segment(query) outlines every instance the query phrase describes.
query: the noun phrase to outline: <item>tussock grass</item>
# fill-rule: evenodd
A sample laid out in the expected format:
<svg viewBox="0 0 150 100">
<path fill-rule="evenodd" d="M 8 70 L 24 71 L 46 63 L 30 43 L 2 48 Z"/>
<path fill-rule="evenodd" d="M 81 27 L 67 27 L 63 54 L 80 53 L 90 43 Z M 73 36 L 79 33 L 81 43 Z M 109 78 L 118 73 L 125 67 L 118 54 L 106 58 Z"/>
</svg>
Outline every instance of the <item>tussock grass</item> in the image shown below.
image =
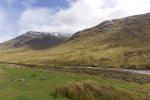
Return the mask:
<svg viewBox="0 0 150 100">
<path fill-rule="evenodd" d="M 72 100 L 141 100 L 139 99 L 138 98 L 134 96 L 130 93 L 126 91 L 120 90 L 118 90 L 112 87 L 106 86 L 101 85 L 94 81 L 90 80 L 87 81 L 82 82 L 78 83 L 80 82 L 72 82 L 64 86 L 60 86 L 56 87 L 54 92 L 54 96 L 59 97 L 57 96 L 62 96 L 70 98 Z"/>
<path fill-rule="evenodd" d="M 72 94 L 78 96 L 78 95 L 82 95 L 83 92 L 83 98 L 87 93 L 89 97 L 90 96 L 99 98 L 95 100 L 101 100 L 99 96 L 106 96 L 107 93 L 109 97 L 117 95 L 122 95 L 126 90 L 128 94 L 138 98 L 135 100 L 144 100 L 144 98 L 148 98 L 146 99 L 149 100 L 150 94 L 150 85 L 149 83 L 141 85 L 141 84 L 130 82 L 121 81 L 117 80 L 94 75 L 79 74 L 64 72 L 55 72 L 42 69 L 30 68 L 21 68 L 17 66 L 12 67 L 12 65 L 0 65 L 0 100 L 68 100 L 68 97 L 63 97 L 64 93 L 64 86 L 66 90 L 67 89 L 71 89 L 73 87 L 72 89 L 75 90 Z M 58 93 L 57 95 L 54 91 L 57 87 L 60 92 L 59 87 L 63 91 Z M 60 95 L 60 97 L 55 98 L 54 93 L 56 97 Z M 92 82 L 86 80 L 93 80 Z M 74 94 L 74 93 L 78 93 L 79 94 Z M 127 100 L 131 100 L 129 99 L 124 99 Z M 119 91 L 123 91 L 123 93 L 121 92 Z M 130 92 L 129 94 L 128 92 L 129 90 Z M 83 99 L 81 100 L 85 100 L 87 99 Z M 76 99 L 79 100 L 81 99 Z M 103 99 L 106 100 L 108 99 Z"/>
</svg>

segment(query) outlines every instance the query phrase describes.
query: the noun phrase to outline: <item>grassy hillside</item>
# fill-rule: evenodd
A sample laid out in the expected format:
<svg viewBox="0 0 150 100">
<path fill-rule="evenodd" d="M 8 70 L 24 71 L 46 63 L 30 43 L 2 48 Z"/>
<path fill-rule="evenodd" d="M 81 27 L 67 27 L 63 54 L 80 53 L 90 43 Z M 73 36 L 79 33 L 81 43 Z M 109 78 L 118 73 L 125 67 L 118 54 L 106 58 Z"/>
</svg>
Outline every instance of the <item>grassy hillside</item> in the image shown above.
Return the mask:
<svg viewBox="0 0 150 100">
<path fill-rule="evenodd" d="M 61 45 L 58 46 L 54 48 L 42 50 L 36 50 L 24 48 L 14 49 L 16 48 L 11 48 L 7 50 L 0 50 L 0 61 L 3 62 L 9 62 L 18 63 L 44 65 L 70 65 L 91 66 L 109 67 L 124 68 L 131 68 L 146 69 L 150 69 L 150 13 L 140 15 L 119 19 L 114 20 L 106 21 L 97 26 L 81 31 L 75 34 L 67 41 Z"/>
<path fill-rule="evenodd" d="M 125 98 L 129 98 L 128 100 L 147 100 L 150 95 L 150 83 L 141 85 L 136 83 L 128 82 L 121 81 L 107 78 L 105 78 L 98 76 L 81 74 L 77 74 L 61 72 L 51 72 L 44 70 L 40 69 L 22 68 L 14 68 L 10 66 L 2 65 L 0 65 L 0 99 L 5 100 L 69 100 L 70 96 L 70 95 L 73 100 L 79 100 L 80 96 L 81 96 L 85 97 L 87 92 L 83 92 L 85 93 L 84 95 L 77 94 L 82 91 L 82 85 L 90 87 L 85 89 L 93 89 L 91 93 L 96 93 L 96 98 L 106 98 L 105 100 L 112 100 L 111 96 L 114 100 L 117 100 L 116 98 L 120 98 L 119 100 L 126 100 Z M 69 95 L 64 96 L 60 90 L 64 91 L 64 88 L 68 88 L 70 90 L 65 92 Z M 98 88 L 94 89 L 93 84 Z M 116 95 L 115 92 L 119 94 L 122 94 L 120 95 Z M 71 91 L 72 89 L 76 91 L 75 92 Z M 109 96 L 111 97 L 109 98 L 107 98 Z M 72 97 L 77 97 L 77 99 L 76 98 Z M 87 97 L 90 98 L 90 96 Z"/>
</svg>

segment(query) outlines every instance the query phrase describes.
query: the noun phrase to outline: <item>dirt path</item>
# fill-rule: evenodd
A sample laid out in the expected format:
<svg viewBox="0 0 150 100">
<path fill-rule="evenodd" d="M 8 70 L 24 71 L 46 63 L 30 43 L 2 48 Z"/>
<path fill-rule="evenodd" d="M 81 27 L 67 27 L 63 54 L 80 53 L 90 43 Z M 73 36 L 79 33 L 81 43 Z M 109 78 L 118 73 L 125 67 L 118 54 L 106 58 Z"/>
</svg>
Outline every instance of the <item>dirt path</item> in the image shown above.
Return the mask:
<svg viewBox="0 0 150 100">
<path fill-rule="evenodd" d="M 58 66 L 54 67 L 50 66 L 40 66 L 34 65 L 14 64 L 4 64 L 8 66 L 6 67 L 15 68 L 20 68 L 24 67 L 31 68 L 37 68 L 44 69 L 50 71 L 67 72 L 79 73 L 83 73 L 93 75 L 98 75 L 106 77 L 113 78 L 120 80 L 128 81 L 131 82 L 135 82 L 143 84 L 148 83 L 150 83 L 150 71 L 146 70 L 140 70 L 126 69 L 122 69 L 108 68 L 92 67 L 86 67 L 70 66 Z"/>
<path fill-rule="evenodd" d="M 150 70 L 140 70 L 128 69 L 121 69 L 119 70 L 130 72 L 140 74 L 150 75 Z"/>
</svg>

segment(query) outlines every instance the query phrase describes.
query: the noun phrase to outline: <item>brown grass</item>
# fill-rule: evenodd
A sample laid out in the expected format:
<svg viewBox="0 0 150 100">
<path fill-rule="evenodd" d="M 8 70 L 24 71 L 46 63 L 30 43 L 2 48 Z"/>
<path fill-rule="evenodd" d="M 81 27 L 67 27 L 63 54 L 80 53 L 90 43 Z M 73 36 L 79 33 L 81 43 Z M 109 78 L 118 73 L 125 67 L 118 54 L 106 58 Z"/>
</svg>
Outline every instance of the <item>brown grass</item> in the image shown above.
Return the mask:
<svg viewBox="0 0 150 100">
<path fill-rule="evenodd" d="M 98 66 L 107 68 L 108 67 L 123 68 L 144 69 L 150 69 L 150 27 L 149 29 L 150 24 L 144 24 L 150 20 L 149 14 L 147 15 L 139 15 L 140 17 L 137 16 L 110 21 L 106 21 L 99 25 L 95 27 L 81 31 L 77 33 L 70 39 L 64 43 L 56 47 L 42 50 L 37 50 L 29 48 L 14 48 L 4 49 L 0 48 L 0 61 L 3 62 L 13 62 L 24 64 L 49 65 L 53 65 L 55 66 L 57 65 L 62 66 L 60 65 L 66 66 L 70 65 L 75 66 L 73 65 L 80 66 Z"/>
<path fill-rule="evenodd" d="M 72 100 L 141 100 L 136 96 L 134 96 L 129 92 L 121 90 L 118 90 L 112 87 L 104 86 L 103 86 L 99 84 L 94 81 L 88 80 L 89 81 L 85 81 L 81 83 L 77 82 L 72 82 L 65 86 L 59 86 L 55 88 L 54 95 L 55 97 L 62 96 L 66 97 Z"/>
</svg>

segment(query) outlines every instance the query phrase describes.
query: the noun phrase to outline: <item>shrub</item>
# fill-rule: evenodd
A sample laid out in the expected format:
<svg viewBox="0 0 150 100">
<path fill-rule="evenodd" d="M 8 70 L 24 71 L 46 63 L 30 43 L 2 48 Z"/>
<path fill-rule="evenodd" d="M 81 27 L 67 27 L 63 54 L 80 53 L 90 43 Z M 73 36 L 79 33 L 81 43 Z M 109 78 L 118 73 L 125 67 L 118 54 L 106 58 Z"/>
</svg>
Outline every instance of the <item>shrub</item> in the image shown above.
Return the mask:
<svg viewBox="0 0 150 100">
<path fill-rule="evenodd" d="M 55 87 L 54 95 L 55 97 L 62 96 L 66 97 L 72 100 L 137 100 L 139 99 L 133 96 L 133 95 L 126 91 L 118 90 L 112 87 L 104 86 L 101 85 L 94 81 L 88 80 L 89 81 L 85 81 L 81 83 L 77 82 L 72 82 L 64 86 L 59 86 Z"/>
</svg>

